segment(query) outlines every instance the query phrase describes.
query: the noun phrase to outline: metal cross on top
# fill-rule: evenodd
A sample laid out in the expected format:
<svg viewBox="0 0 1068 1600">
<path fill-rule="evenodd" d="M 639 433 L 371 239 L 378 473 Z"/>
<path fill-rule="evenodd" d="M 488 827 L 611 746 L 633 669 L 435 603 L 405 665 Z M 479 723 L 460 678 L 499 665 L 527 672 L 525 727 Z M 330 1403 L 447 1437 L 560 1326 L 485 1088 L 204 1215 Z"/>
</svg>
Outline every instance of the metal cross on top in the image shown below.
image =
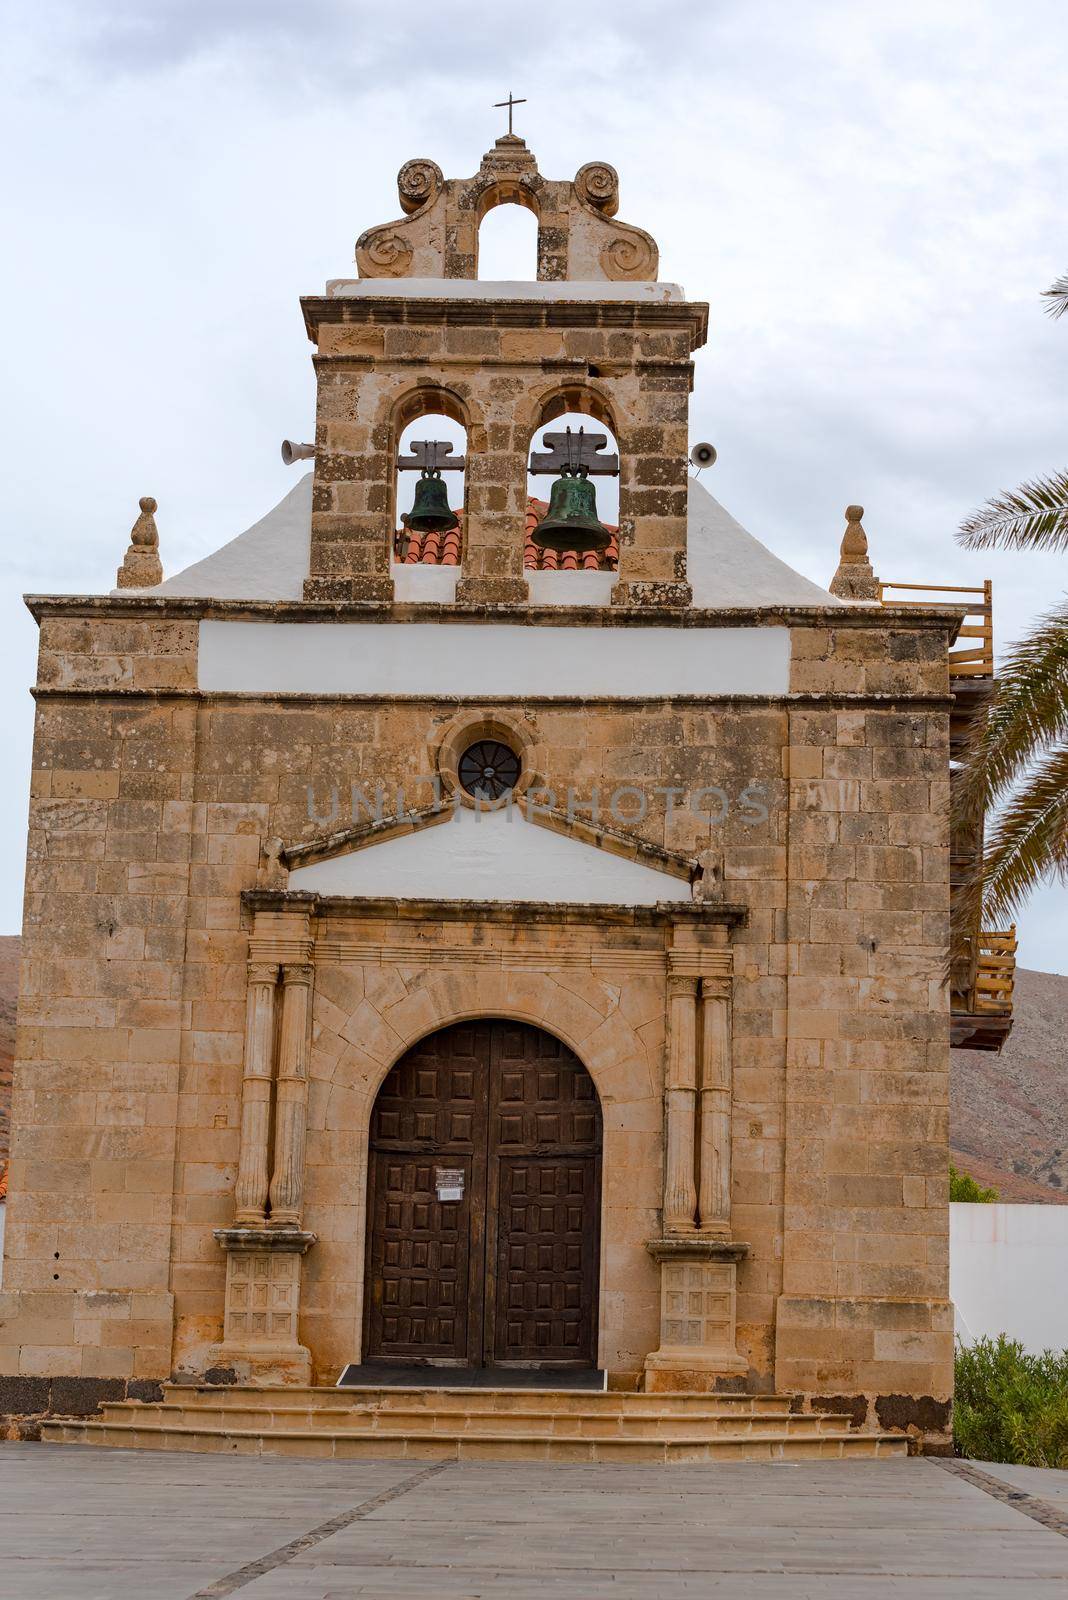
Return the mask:
<svg viewBox="0 0 1068 1600">
<path fill-rule="evenodd" d="M 495 108 L 503 108 L 507 107 L 509 116 L 508 119 L 508 135 L 513 137 L 513 105 L 527 103 L 525 97 L 514 99 L 510 91 L 507 101 L 495 103 Z"/>
</svg>

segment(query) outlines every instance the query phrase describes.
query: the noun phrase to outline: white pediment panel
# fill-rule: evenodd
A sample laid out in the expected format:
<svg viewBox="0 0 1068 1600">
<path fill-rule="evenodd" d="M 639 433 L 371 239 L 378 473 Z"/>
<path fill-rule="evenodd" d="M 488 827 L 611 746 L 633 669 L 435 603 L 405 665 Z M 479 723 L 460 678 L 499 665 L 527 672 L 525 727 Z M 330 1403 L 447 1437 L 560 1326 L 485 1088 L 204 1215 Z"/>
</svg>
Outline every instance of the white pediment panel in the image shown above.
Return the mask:
<svg viewBox="0 0 1068 1600">
<path fill-rule="evenodd" d="M 689 886 L 679 877 L 528 821 L 516 807 L 483 813 L 463 806 L 448 819 L 289 872 L 289 889 L 331 896 L 643 905 L 690 900 Z"/>
</svg>

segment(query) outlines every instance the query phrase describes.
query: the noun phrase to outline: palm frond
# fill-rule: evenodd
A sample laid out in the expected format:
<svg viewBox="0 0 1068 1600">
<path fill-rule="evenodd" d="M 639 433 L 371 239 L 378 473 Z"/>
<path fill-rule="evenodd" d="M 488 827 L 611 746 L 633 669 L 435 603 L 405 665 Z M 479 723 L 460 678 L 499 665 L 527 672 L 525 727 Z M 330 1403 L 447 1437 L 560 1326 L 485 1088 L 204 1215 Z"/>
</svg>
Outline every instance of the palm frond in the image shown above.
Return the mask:
<svg viewBox="0 0 1068 1600">
<path fill-rule="evenodd" d="M 1057 319 L 1068 310 L 1068 274 L 1064 274 L 1056 280 L 1050 288 L 1043 292 L 1043 298 L 1050 302 L 1045 309 L 1052 318 Z"/>
<path fill-rule="evenodd" d="M 956 540 L 968 549 L 1005 548 L 1014 549 L 1037 548 L 1055 550 L 1068 549 L 1068 470 L 1024 484 L 1017 490 L 996 495 L 963 522 L 956 534 Z"/>
<path fill-rule="evenodd" d="M 1068 745 L 1053 749 L 1012 796 L 996 820 L 985 856 L 983 908 L 985 918 L 992 923 L 1016 911 L 1038 883 L 1054 878 L 1068 882 Z"/>
<path fill-rule="evenodd" d="M 953 783 L 953 826 L 966 834 L 980 824 L 983 814 L 1017 781 L 1036 756 L 1058 741 L 1068 739 L 1068 603 L 1064 603 L 1037 621 L 1028 634 L 1011 646 L 999 667 L 994 693 L 985 715 L 977 719 Z"/>
</svg>

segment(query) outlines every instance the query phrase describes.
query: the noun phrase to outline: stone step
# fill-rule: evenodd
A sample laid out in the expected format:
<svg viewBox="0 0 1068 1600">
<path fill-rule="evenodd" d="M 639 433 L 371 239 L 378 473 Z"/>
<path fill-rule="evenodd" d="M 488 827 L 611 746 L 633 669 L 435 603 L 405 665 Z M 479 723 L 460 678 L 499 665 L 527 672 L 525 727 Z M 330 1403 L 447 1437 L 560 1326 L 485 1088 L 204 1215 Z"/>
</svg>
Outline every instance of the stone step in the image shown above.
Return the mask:
<svg viewBox="0 0 1068 1600">
<path fill-rule="evenodd" d="M 808 1460 L 900 1456 L 907 1454 L 907 1439 L 902 1435 L 829 1432 L 807 1437 L 752 1437 L 723 1434 L 713 1438 L 678 1436 L 669 1439 L 629 1438 L 564 1438 L 514 1433 L 502 1437 L 486 1433 L 409 1433 L 393 1435 L 369 1429 L 267 1431 L 175 1426 L 140 1426 L 132 1422 L 54 1419 L 41 1423 L 43 1442 L 92 1444 L 116 1447 L 325 1459 L 502 1461 L 509 1460 L 687 1463 L 714 1461 Z"/>
<path fill-rule="evenodd" d="M 239 1409 L 273 1403 L 309 1405 L 319 1409 L 349 1410 L 355 1402 L 372 1409 L 402 1408 L 442 1411 L 499 1413 L 508 1409 L 559 1415 L 567 1412 L 609 1414 L 700 1415 L 790 1414 L 791 1395 L 718 1395 L 714 1394 L 529 1390 L 401 1387 L 361 1388 L 286 1387 L 283 1392 L 258 1386 L 230 1386 L 165 1384 L 163 1403 Z"/>
<path fill-rule="evenodd" d="M 145 1404 L 137 1401 L 107 1402 L 102 1408 L 104 1421 L 148 1427 L 236 1428 L 243 1431 L 348 1431 L 353 1428 L 393 1435 L 411 1433 L 514 1433 L 536 1436 L 670 1438 L 684 1432 L 688 1436 L 714 1437 L 720 1434 L 754 1437 L 802 1436 L 841 1431 L 841 1418 L 816 1414 L 689 1412 L 683 1414 L 644 1412 L 605 1412 L 588 1409 L 554 1413 L 521 1409 L 497 1412 L 448 1410 L 393 1405 L 376 1408 L 355 1404 L 348 1408 L 290 1405 L 281 1397 L 242 1407 L 197 1405 L 189 1406 L 171 1398 L 165 1404 Z"/>
</svg>

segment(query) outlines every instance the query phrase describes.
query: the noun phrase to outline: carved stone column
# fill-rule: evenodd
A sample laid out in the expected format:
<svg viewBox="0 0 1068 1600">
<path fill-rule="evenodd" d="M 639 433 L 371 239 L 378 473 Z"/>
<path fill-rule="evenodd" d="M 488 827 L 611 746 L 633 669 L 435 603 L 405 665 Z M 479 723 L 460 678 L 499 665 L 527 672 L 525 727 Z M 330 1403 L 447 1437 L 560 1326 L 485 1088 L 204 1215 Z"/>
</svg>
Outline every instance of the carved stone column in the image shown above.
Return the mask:
<svg viewBox="0 0 1068 1600">
<path fill-rule="evenodd" d="M 277 963 L 251 962 L 248 970 L 239 1167 L 235 1191 L 235 1224 L 261 1226 L 265 1221 L 269 1179 L 269 1146 L 274 1036 L 274 1004 L 278 973 Z"/>
<path fill-rule="evenodd" d="M 669 979 L 668 1057 L 665 1090 L 665 1112 L 666 1134 L 663 1214 L 664 1235 L 692 1233 L 696 1225 L 697 1195 L 695 1173 L 695 1151 L 697 978 L 673 975 Z"/>
<path fill-rule="evenodd" d="M 701 977 L 701 1049 L 699 1137 L 699 1220 L 701 1233 L 725 1238 L 730 1236 L 731 1192 L 732 1077 L 729 977 Z"/>
<path fill-rule="evenodd" d="M 307 1065 L 311 986 L 314 970 L 311 963 L 284 964 L 282 971 L 283 993 L 276 1095 L 274 1165 L 270 1188 L 270 1228 L 300 1228 L 303 1197 L 308 1084 Z"/>
</svg>

